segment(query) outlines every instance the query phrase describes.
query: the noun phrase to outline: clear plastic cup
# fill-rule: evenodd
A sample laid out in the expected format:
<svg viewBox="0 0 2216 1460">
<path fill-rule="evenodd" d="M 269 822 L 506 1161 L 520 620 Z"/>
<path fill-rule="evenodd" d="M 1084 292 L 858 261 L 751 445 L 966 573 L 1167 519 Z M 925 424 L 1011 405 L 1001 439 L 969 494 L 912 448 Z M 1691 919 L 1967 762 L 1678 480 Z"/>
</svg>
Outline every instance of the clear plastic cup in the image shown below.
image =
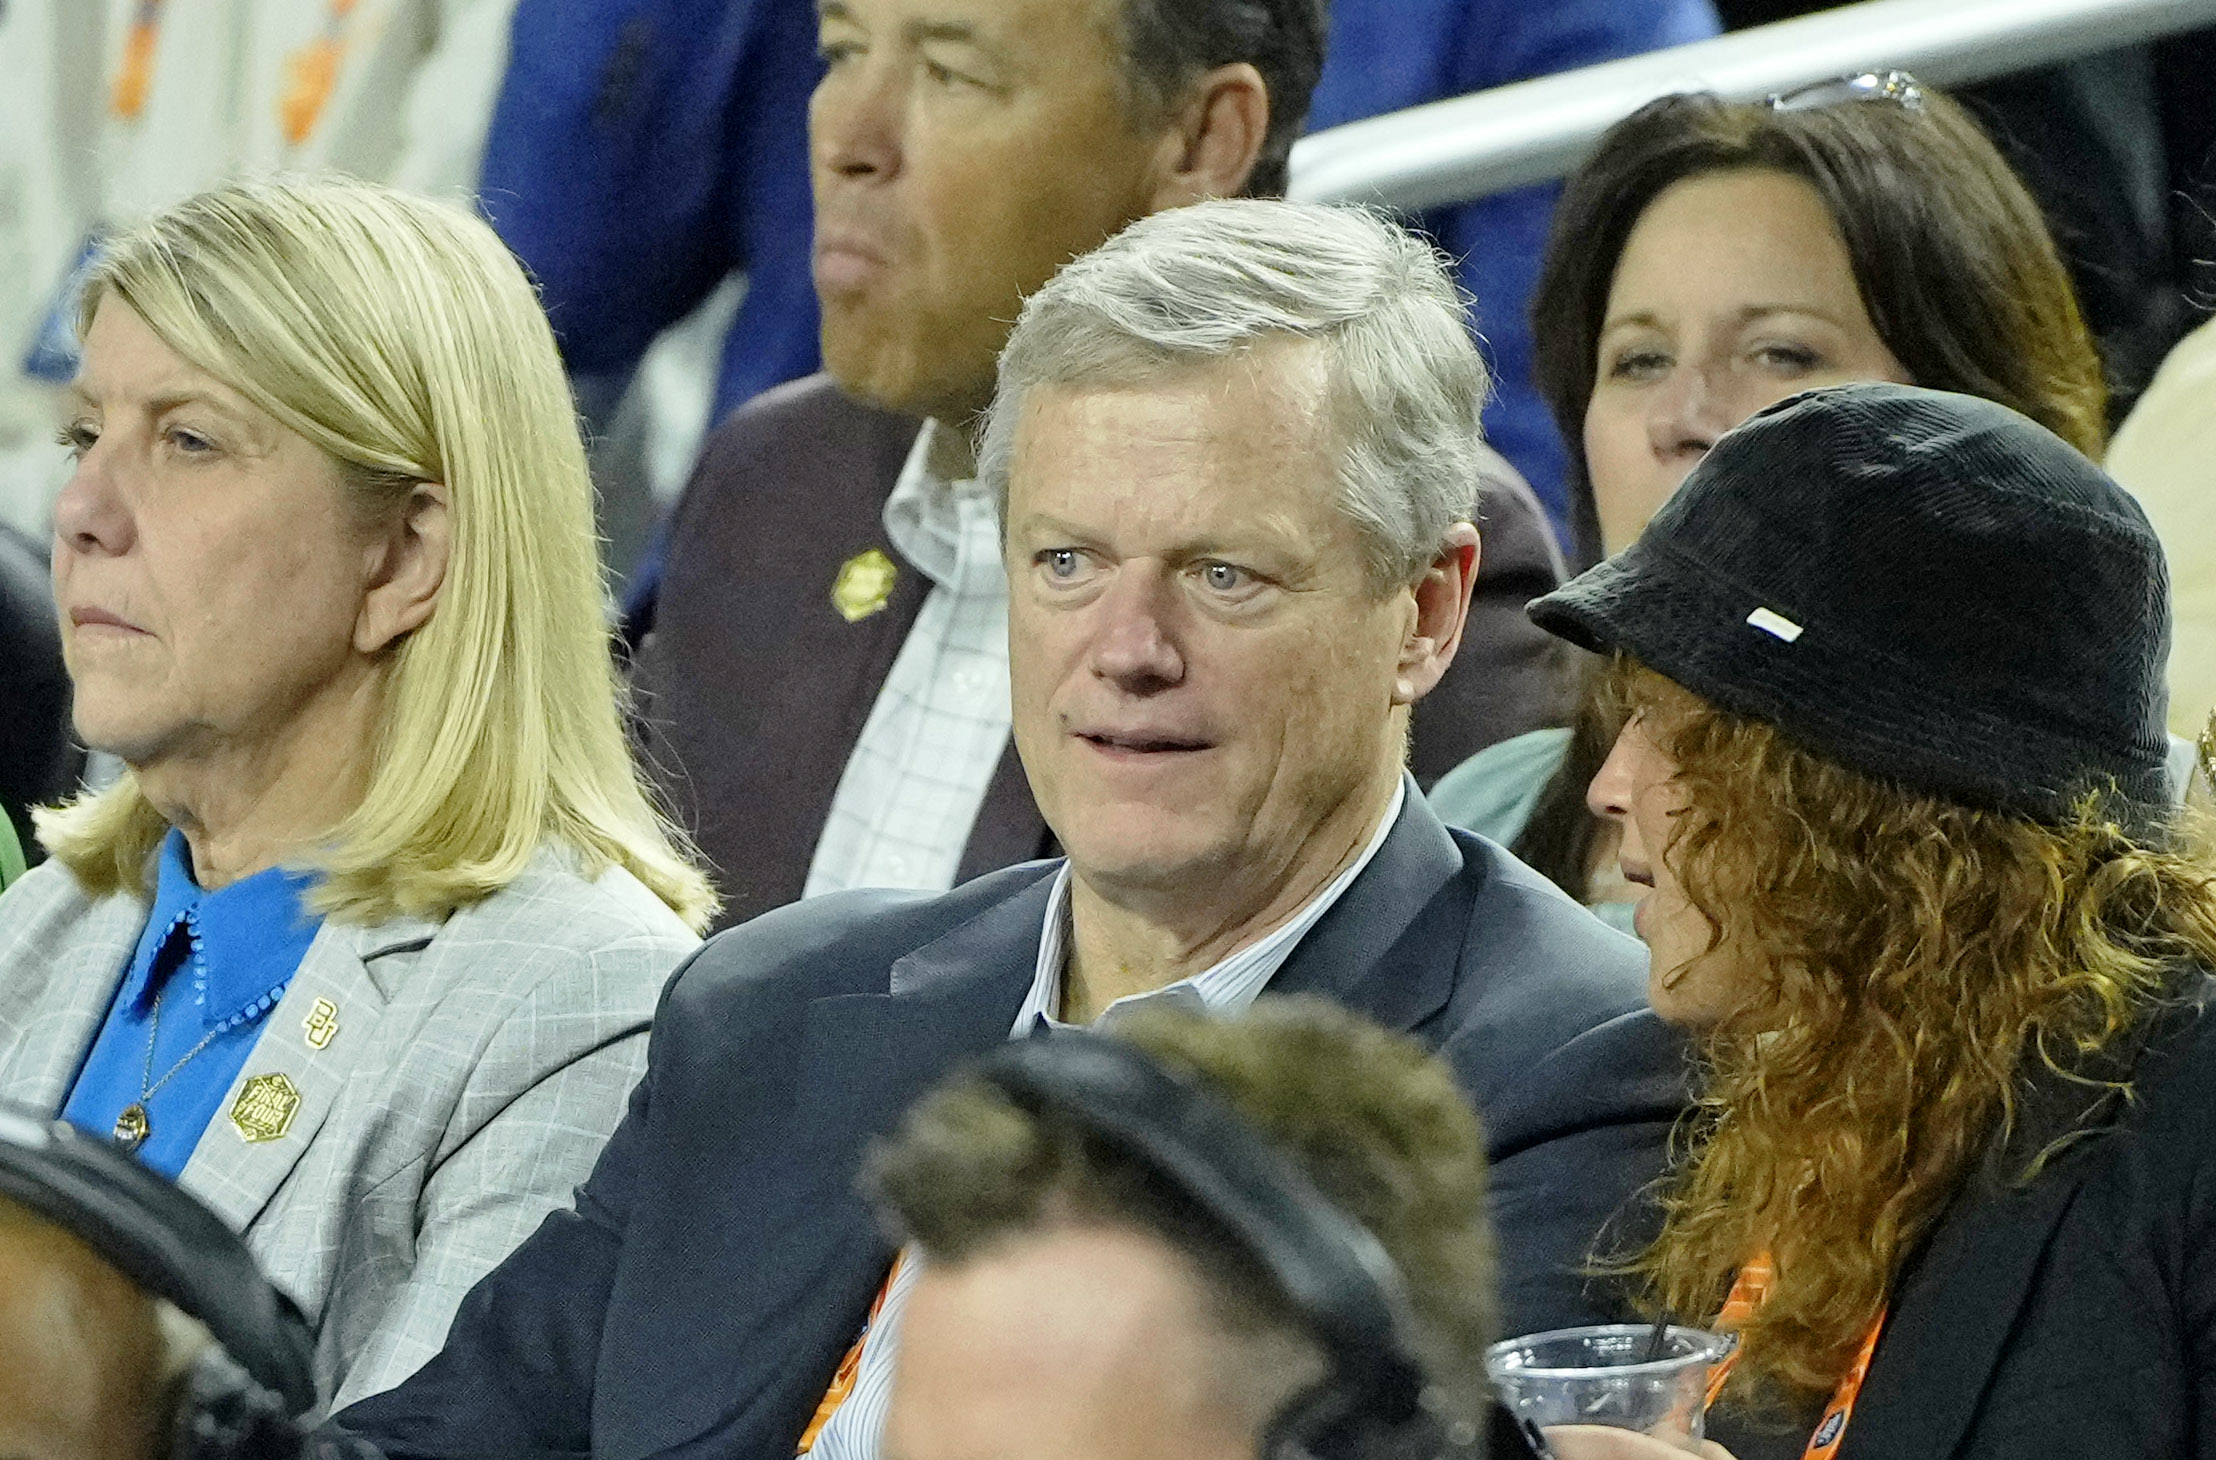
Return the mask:
<svg viewBox="0 0 2216 1460">
<path fill-rule="evenodd" d="M 1730 1352 L 1734 1339 L 1701 1329 L 1671 1325 L 1665 1329 L 1657 1358 L 1644 1359 L 1654 1332 L 1650 1324 L 1614 1324 L 1558 1330 L 1504 1340 L 1487 1350 L 1486 1365 L 1500 1403 L 1512 1412 L 1524 1433 L 1556 1425 L 1588 1424 L 1637 1430 L 1695 1451 L 1702 1440 L 1706 1389 L 1713 1366 Z"/>
</svg>

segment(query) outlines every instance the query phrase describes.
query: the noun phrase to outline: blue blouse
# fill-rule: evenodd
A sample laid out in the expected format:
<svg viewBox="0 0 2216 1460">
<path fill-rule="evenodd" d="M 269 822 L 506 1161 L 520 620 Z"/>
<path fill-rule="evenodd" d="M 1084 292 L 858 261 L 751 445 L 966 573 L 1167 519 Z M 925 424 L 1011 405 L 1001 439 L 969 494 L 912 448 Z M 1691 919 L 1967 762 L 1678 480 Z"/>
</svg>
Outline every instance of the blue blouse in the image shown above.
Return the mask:
<svg viewBox="0 0 2216 1460">
<path fill-rule="evenodd" d="M 173 828 L 161 845 L 152 909 L 134 954 L 62 1111 L 63 1119 L 102 1138 L 112 1136 L 119 1115 L 134 1102 L 143 1103 L 151 1130 L 137 1154 L 150 1167 L 173 1178 L 181 1171 L 261 1035 L 261 1026 L 287 987 L 322 922 L 301 900 L 315 879 L 273 867 L 211 893 L 194 881 L 185 837 Z M 152 1038 L 151 1079 L 161 1088 L 142 1102 Z"/>
</svg>

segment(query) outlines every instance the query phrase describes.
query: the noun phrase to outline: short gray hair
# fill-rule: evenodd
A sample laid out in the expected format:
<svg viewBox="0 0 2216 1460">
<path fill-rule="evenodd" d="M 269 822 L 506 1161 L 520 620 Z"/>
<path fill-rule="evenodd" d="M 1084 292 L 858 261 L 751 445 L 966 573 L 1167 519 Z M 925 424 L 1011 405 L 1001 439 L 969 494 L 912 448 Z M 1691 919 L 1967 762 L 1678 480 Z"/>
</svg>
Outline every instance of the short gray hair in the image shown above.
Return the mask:
<svg viewBox="0 0 2216 1460">
<path fill-rule="evenodd" d="M 979 478 L 995 493 L 1006 519 L 1009 468 L 1026 390 L 1041 385 L 1113 387 L 1162 379 L 1285 336 L 1315 340 L 1323 351 L 1339 465 L 1340 506 L 1365 537 L 1372 580 L 1382 591 L 1412 582 L 1435 560 L 1451 527 L 1474 518 L 1485 451 L 1478 418 L 1489 382 L 1446 260 L 1427 242 L 1368 209 L 1229 198 L 1154 213 L 1068 266 L 1028 300 L 1000 358 L 997 390 L 979 436 Z"/>
</svg>

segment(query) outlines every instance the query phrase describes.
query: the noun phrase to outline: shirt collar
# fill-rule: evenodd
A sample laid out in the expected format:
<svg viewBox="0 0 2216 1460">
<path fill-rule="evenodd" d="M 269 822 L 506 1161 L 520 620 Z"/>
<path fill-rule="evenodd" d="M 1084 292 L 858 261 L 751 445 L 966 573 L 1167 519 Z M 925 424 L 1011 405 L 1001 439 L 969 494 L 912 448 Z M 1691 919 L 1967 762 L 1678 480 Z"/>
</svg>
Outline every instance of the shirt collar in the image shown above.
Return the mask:
<svg viewBox="0 0 2216 1460">
<path fill-rule="evenodd" d="M 1140 1005 L 1176 1005 L 1222 1015 L 1237 1014 L 1250 1005 L 1289 958 L 1303 936 L 1329 911 L 1378 854 L 1403 812 L 1413 783 L 1405 771 L 1367 845 L 1356 859 L 1291 916 L 1259 940 L 1230 954 L 1209 969 L 1156 990 L 1117 999 L 1101 1014 L 1099 1022 L 1106 1023 Z M 1044 1027 L 1069 1027 L 1056 1017 L 1066 967 L 1070 922 L 1070 865 L 1065 859 L 1050 890 L 1032 985 L 1011 1027 L 1011 1038 L 1026 1037 Z"/>
<path fill-rule="evenodd" d="M 172 828 L 159 848 L 153 905 L 133 960 L 126 996 L 148 1005 L 172 972 L 190 968 L 189 985 L 196 1011 L 210 1029 L 255 1007 L 287 983 L 313 941 L 323 918 L 307 909 L 304 898 L 317 879 L 274 866 L 211 893 L 200 888 L 193 875 L 188 845 L 181 832 Z M 155 956 L 180 921 L 189 921 L 190 957 L 183 962 L 169 961 L 162 978 L 155 977 Z"/>
<path fill-rule="evenodd" d="M 991 510 L 977 481 L 969 446 L 962 432 L 928 418 L 919 432 L 883 510 L 883 525 L 895 549 L 940 587 L 954 587 L 959 571 L 965 525 Z"/>
</svg>

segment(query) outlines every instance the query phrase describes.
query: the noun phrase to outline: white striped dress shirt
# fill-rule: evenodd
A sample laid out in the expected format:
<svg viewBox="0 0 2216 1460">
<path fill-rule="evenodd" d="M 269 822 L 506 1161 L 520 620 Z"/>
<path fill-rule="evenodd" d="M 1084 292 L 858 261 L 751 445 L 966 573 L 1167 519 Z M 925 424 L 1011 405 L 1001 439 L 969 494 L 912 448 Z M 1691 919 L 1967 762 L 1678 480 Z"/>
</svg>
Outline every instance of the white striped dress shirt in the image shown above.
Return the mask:
<svg viewBox="0 0 2216 1460">
<path fill-rule="evenodd" d="M 1299 943 L 1375 857 L 1401 814 L 1412 784 L 1405 775 L 1363 853 L 1289 919 L 1256 942 L 1233 953 L 1205 971 L 1150 992 L 1119 998 L 1095 1022 L 1105 1025 L 1132 1009 L 1152 1004 L 1175 1003 L 1222 1015 L 1238 1014 L 1250 1005 L 1291 955 Z M 818 1435 L 807 1460 L 880 1460 L 905 1300 L 924 1265 L 919 1252 L 906 1248 L 882 1307 L 866 1335 L 852 1391 Z M 1028 1037 L 1043 1025 L 1070 1028 L 1056 1017 L 1067 962 L 1070 869 L 1066 861 L 1057 873 L 1045 916 L 1034 979 L 1011 1027 L 1010 1038 Z"/>
</svg>

